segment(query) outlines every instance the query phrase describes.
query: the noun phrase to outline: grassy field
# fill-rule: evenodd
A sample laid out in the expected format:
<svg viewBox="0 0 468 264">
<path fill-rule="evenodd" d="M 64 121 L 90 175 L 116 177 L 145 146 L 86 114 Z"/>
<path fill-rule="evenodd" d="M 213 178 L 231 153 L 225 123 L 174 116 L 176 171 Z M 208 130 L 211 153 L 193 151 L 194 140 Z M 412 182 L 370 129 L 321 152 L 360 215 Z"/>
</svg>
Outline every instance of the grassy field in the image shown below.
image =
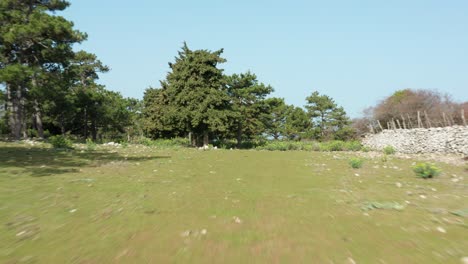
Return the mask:
<svg viewBox="0 0 468 264">
<path fill-rule="evenodd" d="M 130 146 L 126 148 L 100 148 L 95 151 L 80 150 L 58 151 L 45 147 L 11 143 L 0 143 L 0 263 L 460 263 L 461 258 L 468 256 L 468 226 L 466 217 L 451 213 L 468 208 L 467 165 L 455 166 L 438 162 L 444 173 L 436 179 L 425 180 L 416 178 L 411 169 L 413 160 L 375 157 L 366 159 L 361 169 L 351 169 L 348 159 L 358 154 L 337 152 L 329 153 L 293 151 L 288 152 L 176 149 L 159 149 Z"/>
</svg>

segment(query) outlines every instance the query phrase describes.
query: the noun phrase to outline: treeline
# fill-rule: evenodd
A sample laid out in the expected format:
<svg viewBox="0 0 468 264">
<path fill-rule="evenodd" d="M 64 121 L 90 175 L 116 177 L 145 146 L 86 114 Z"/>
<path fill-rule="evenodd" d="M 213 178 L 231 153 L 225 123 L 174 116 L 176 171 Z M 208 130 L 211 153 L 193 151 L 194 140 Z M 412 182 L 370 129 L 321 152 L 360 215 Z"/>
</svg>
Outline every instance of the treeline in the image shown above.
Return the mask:
<svg viewBox="0 0 468 264">
<path fill-rule="evenodd" d="M 346 140 L 360 136 L 370 131 L 380 123 L 384 129 L 395 122 L 416 120 L 417 111 L 424 114 L 422 122 L 447 125 L 463 123 L 462 108 L 468 113 L 468 103 L 457 104 L 449 96 L 432 91 L 407 89 L 396 92 L 365 112 L 364 117 L 351 122 L 343 108 L 327 95 L 314 92 L 304 100 L 304 108 L 286 104 L 284 99 L 272 97 L 273 87 L 259 81 L 256 75 L 251 72 L 227 75 L 220 66 L 227 61 L 222 56 L 223 51 L 191 50 L 185 43 L 173 62 L 169 63 L 170 70 L 158 88 L 150 88 L 146 90 L 142 101 L 131 98 L 124 98 L 121 94 L 108 90 L 97 82 L 100 74 L 110 70 L 96 55 L 83 51 L 74 51 L 73 46 L 86 40 L 87 35 L 75 29 L 73 23 L 55 13 L 70 6 L 66 0 L 0 0 L 0 134 L 15 140 L 34 137 L 41 138 L 61 134 L 80 140 L 125 141 L 180 137 L 189 138 L 192 145 L 198 146 L 217 142 L 235 142 L 238 147 L 267 139 L 304 140 Z"/>
<path fill-rule="evenodd" d="M 69 134 L 84 138 L 90 137 L 94 139 L 105 136 L 112 137 L 122 136 L 132 131 L 139 111 L 140 103 L 136 99 L 124 98 L 118 93 L 106 90 L 104 86 L 97 84 L 98 74 L 110 70 L 95 55 L 84 51 L 74 51 L 72 46 L 86 40 L 87 34 L 74 29 L 73 23 L 54 13 L 63 10 L 69 6 L 68 1 L 54 0 L 0 0 L 0 82 L 4 88 L 0 95 L 3 106 L 0 110 L 0 129 L 3 134 L 9 133 L 13 139 L 32 137 L 44 138 L 50 134 Z"/>
<path fill-rule="evenodd" d="M 169 64 L 171 70 L 167 75 L 165 80 L 161 81 L 161 88 L 153 88 L 147 89 L 144 96 L 143 127 L 145 134 L 152 138 L 189 137 L 194 145 L 205 145 L 210 143 L 210 139 L 219 141 L 236 138 L 239 148 L 243 141 L 247 141 L 262 137 L 297 140 L 306 139 L 324 140 L 329 139 L 339 139 L 344 140 L 353 136 L 353 132 L 350 126 L 350 122 L 343 108 L 338 106 L 330 97 L 315 92 L 306 98 L 306 110 L 285 103 L 283 99 L 267 97 L 274 91 L 272 87 L 260 82 L 254 73 L 249 72 L 230 75 L 225 75 L 219 65 L 227 61 L 221 55 L 223 50 L 214 51 L 204 50 L 191 50 L 185 43 L 174 62 Z"/>
</svg>

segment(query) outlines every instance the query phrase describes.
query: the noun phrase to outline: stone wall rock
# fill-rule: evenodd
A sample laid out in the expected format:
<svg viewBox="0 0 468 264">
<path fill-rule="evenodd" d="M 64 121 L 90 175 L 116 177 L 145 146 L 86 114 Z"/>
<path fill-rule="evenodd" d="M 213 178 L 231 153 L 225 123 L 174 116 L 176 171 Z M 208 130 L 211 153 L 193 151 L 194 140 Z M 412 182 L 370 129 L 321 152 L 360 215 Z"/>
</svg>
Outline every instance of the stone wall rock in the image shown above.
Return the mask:
<svg viewBox="0 0 468 264">
<path fill-rule="evenodd" d="M 393 146 L 398 152 L 407 153 L 458 153 L 468 155 L 468 126 L 454 126 L 448 127 L 407 129 L 385 130 L 376 134 L 368 134 L 363 140 L 363 145 L 374 149 L 381 150 L 387 146 Z"/>
</svg>

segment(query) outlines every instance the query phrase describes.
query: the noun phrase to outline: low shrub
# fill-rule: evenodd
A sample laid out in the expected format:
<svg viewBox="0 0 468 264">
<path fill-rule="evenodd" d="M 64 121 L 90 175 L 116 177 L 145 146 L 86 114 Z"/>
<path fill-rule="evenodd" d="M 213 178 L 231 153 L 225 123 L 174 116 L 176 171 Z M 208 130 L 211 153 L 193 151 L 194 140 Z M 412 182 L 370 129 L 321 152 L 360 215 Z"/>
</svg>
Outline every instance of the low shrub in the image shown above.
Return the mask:
<svg viewBox="0 0 468 264">
<path fill-rule="evenodd" d="M 88 138 L 86 140 L 86 146 L 88 151 L 92 151 L 96 150 L 97 146 L 97 145 L 92 139 Z"/>
<path fill-rule="evenodd" d="M 387 154 L 384 154 L 381 158 L 381 162 L 385 163 L 386 162 L 388 161 L 388 157 Z"/>
<path fill-rule="evenodd" d="M 153 146 L 160 147 L 186 147 L 190 146 L 190 141 L 186 138 L 181 138 L 177 137 L 179 138 L 165 139 L 159 139 L 153 140 L 151 145 Z"/>
<path fill-rule="evenodd" d="M 140 137 L 133 140 L 133 143 L 138 144 L 144 145 L 150 147 L 154 146 L 155 147 L 167 148 L 168 147 L 186 147 L 190 146 L 190 141 L 186 138 L 181 138 L 163 139 L 159 139 L 153 140 L 149 138 L 144 137 Z"/>
<path fill-rule="evenodd" d="M 292 150 L 315 151 L 329 152 L 334 151 L 358 151 L 362 149 L 362 144 L 358 141 L 352 141 L 346 142 L 337 140 L 324 142 L 310 141 L 292 141 L 270 140 L 256 146 L 254 147 L 260 150 L 283 151 Z"/>
<path fill-rule="evenodd" d="M 361 168 L 364 161 L 363 159 L 359 158 L 355 157 L 357 158 L 351 158 L 349 161 L 350 166 L 355 169 Z"/>
<path fill-rule="evenodd" d="M 363 148 L 361 143 L 358 141 L 348 141 L 344 143 L 344 149 L 348 151 L 359 151 Z"/>
<path fill-rule="evenodd" d="M 64 136 L 60 135 L 57 135 L 49 137 L 49 142 L 54 148 L 65 149 L 73 149 L 73 144 L 71 140 Z"/>
<path fill-rule="evenodd" d="M 391 155 L 396 153 L 396 151 L 394 147 L 390 146 L 387 146 L 383 148 L 383 153 L 387 155 Z"/>
<path fill-rule="evenodd" d="M 371 151 L 371 148 L 366 146 L 363 146 L 361 149 L 362 152 L 367 152 Z"/>
<path fill-rule="evenodd" d="M 330 141 L 328 142 L 324 142 L 323 141 L 321 150 L 322 149 L 325 151 L 342 151 L 346 148 L 344 148 L 345 144 L 343 141 Z"/>
<path fill-rule="evenodd" d="M 144 137 L 140 137 L 135 139 L 134 138 L 133 143 L 138 144 L 144 145 L 146 146 L 150 146 L 154 143 L 153 142 L 151 139 Z"/>
<path fill-rule="evenodd" d="M 441 169 L 440 169 L 433 164 L 429 163 L 417 163 L 413 168 L 413 170 L 417 176 L 424 179 L 431 178 L 438 176 L 441 172 Z"/>
</svg>

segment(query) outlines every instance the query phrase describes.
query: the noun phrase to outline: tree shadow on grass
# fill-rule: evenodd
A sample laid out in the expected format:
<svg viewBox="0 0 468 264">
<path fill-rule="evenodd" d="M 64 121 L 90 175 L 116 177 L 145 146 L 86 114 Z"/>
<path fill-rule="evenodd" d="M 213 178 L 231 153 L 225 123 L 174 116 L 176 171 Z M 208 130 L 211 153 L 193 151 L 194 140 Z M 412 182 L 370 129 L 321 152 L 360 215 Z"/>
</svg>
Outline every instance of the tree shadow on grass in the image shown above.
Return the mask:
<svg viewBox="0 0 468 264">
<path fill-rule="evenodd" d="M 159 159 L 166 158 L 170 158 L 170 156 L 134 156 L 124 157 L 119 153 L 107 151 L 91 151 L 69 150 L 58 150 L 45 148 L 33 147 L 7 146 L 0 146 L 0 177 L 11 175 L 26 175 L 35 177 L 50 176 L 67 173 L 79 172 L 80 167 L 88 166 L 97 166 L 111 162 L 136 162 Z"/>
</svg>

